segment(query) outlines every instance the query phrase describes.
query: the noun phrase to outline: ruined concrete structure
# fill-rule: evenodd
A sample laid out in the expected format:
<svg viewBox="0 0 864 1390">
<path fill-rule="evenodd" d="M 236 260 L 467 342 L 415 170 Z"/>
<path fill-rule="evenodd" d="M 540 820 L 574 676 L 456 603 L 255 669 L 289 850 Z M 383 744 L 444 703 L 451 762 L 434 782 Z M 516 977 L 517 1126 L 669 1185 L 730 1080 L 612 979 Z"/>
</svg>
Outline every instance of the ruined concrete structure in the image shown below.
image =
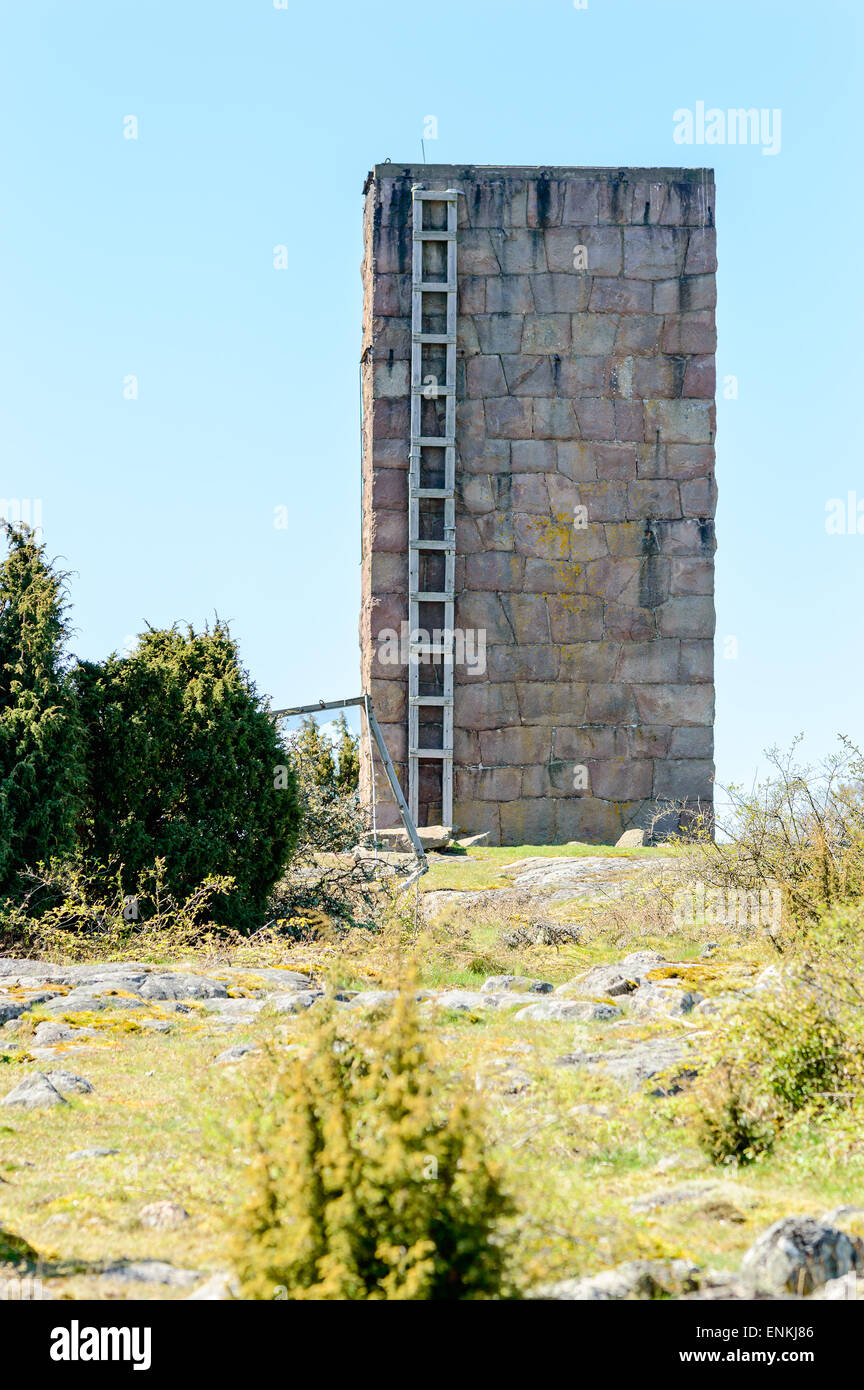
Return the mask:
<svg viewBox="0 0 864 1390">
<path fill-rule="evenodd" d="M 412 787 L 420 824 L 437 822 L 448 809 L 448 779 L 452 768 L 452 824 L 502 844 L 615 840 L 628 827 L 647 825 L 658 801 L 712 802 L 713 660 L 715 248 L 713 175 L 701 169 L 492 168 L 376 165 L 366 181 L 364 216 L 362 670 L 406 795 Z M 398 821 L 378 769 L 379 825 Z M 368 756 L 360 782 L 366 797 L 372 789 Z"/>
</svg>

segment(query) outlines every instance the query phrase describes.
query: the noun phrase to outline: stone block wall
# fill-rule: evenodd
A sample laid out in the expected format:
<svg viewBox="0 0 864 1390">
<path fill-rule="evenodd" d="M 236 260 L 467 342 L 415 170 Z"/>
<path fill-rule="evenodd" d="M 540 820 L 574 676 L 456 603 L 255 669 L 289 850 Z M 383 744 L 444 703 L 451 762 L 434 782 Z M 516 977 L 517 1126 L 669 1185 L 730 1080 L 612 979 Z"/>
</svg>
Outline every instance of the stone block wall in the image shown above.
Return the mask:
<svg viewBox="0 0 864 1390">
<path fill-rule="evenodd" d="M 479 168 L 375 165 L 364 188 L 363 499 L 361 653 L 363 687 L 370 691 L 403 787 L 407 788 L 407 666 L 382 656 L 381 644 L 408 619 L 407 496 L 411 322 L 412 184 L 459 189 L 458 271 L 456 627 L 485 640 L 485 666 L 455 665 L 454 822 L 467 832 L 489 831 L 492 843 L 612 842 L 628 827 L 648 824 L 657 802 L 711 802 L 713 771 L 715 248 L 713 175 L 704 169 Z M 398 815 L 380 768 L 376 772 L 380 825 L 395 823 Z M 421 822 L 441 815 L 432 778 L 421 782 Z M 364 749 L 361 789 L 368 799 L 372 772 Z"/>
</svg>

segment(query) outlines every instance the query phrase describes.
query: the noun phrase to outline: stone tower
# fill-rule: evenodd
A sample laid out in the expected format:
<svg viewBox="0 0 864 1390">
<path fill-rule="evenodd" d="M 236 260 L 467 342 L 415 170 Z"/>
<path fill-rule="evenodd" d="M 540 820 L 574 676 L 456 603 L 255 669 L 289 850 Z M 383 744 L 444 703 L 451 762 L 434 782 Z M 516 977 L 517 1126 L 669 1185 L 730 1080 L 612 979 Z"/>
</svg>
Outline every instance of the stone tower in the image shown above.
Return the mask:
<svg viewBox="0 0 864 1390">
<path fill-rule="evenodd" d="M 712 802 L 713 756 L 715 270 L 714 185 L 711 170 L 413 166 L 375 165 L 364 187 L 362 669 L 405 794 L 413 796 L 420 824 L 439 822 L 452 794 L 452 823 L 468 832 L 488 831 L 492 843 L 614 842 L 626 828 L 648 825 L 658 802 Z M 377 769 L 378 824 L 396 823 L 397 810 Z M 360 788 L 369 797 L 373 772 L 365 755 Z"/>
</svg>

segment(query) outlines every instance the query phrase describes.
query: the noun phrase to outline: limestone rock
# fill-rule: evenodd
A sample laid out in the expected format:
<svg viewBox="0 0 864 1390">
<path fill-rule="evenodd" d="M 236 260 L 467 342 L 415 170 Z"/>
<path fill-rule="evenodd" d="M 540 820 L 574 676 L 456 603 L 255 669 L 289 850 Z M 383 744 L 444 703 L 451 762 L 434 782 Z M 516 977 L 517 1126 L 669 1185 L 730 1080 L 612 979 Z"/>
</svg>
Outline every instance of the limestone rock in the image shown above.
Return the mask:
<svg viewBox="0 0 864 1390">
<path fill-rule="evenodd" d="M 142 1226 L 157 1230 L 172 1230 L 176 1229 L 189 1219 L 189 1215 L 181 1205 L 169 1200 L 159 1200 L 146 1205 L 139 1211 L 139 1220 Z"/>
<path fill-rule="evenodd" d="M 138 1283 L 153 1284 L 174 1287 L 190 1287 L 201 1281 L 202 1275 L 196 1271 L 178 1268 L 165 1261 L 155 1260 L 139 1260 L 135 1261 L 119 1261 L 104 1268 L 101 1273 L 103 1278 L 129 1283 Z"/>
<path fill-rule="evenodd" d="M 560 1281 L 536 1290 L 534 1298 L 559 1301 L 653 1300 L 680 1296 L 697 1290 L 699 1286 L 699 1271 L 697 1267 L 682 1259 L 668 1261 L 654 1260 L 634 1260 L 585 1278 Z"/>
<path fill-rule="evenodd" d="M 224 983 L 206 978 L 202 976 L 173 973 L 161 973 L 148 976 L 140 988 L 141 997 L 146 1000 L 175 1000 L 228 998 L 228 991 Z"/>
<path fill-rule="evenodd" d="M 0 1104 L 9 1107 L 17 1107 L 27 1110 L 50 1107 L 66 1103 L 66 1097 L 71 1094 L 87 1094 L 93 1091 L 92 1085 L 84 1078 L 63 1070 L 55 1070 L 48 1072 L 37 1072 L 25 1078 L 5 1096 Z"/>
<path fill-rule="evenodd" d="M 694 991 L 681 989 L 677 987 L 653 984 L 641 985 L 629 1001 L 632 1014 L 637 1017 L 664 1016 L 682 1016 L 691 1012 L 694 1006 L 702 1000 L 702 995 Z"/>
<path fill-rule="evenodd" d="M 652 1095 L 672 1095 L 681 1089 L 682 1082 L 696 1074 L 696 1067 L 685 1040 L 680 1038 L 658 1037 L 633 1043 L 627 1048 L 602 1053 L 578 1051 L 562 1055 L 555 1059 L 555 1065 L 583 1067 L 589 1070 L 601 1070 L 634 1090 L 653 1080 Z"/>
<path fill-rule="evenodd" d="M 555 994 L 564 996 L 579 995 L 585 997 L 606 996 L 610 997 L 631 995 L 638 987 L 636 980 L 630 976 L 619 965 L 601 965 L 592 968 L 584 974 L 575 978 L 556 988 Z"/>
<path fill-rule="evenodd" d="M 511 991 L 544 994 L 552 992 L 553 986 L 550 982 L 524 976 L 503 975 L 488 977 L 481 987 L 481 992 L 487 992 L 498 993 L 504 991 Z"/>
<path fill-rule="evenodd" d="M 396 827 L 377 831 L 377 837 L 381 847 L 391 852 L 414 853 L 414 847 L 404 827 Z M 440 826 L 417 827 L 417 833 L 424 851 L 446 848 L 450 844 L 452 836 L 452 828 Z"/>
<path fill-rule="evenodd" d="M 787 1291 L 791 1293 L 807 1295 L 828 1282 L 842 1277 L 851 1271 L 864 1270 L 864 1241 L 835 1227 L 812 1218 L 795 1216 L 781 1219 L 768 1228 L 747 1251 L 741 1265 L 741 1273 L 758 1287 L 773 1292 Z"/>
<path fill-rule="evenodd" d="M 564 999 L 551 999 L 538 1002 L 521 1009 L 515 1016 L 518 1021 L 573 1021 L 583 1023 L 609 1020 L 621 1017 L 622 1011 L 615 1006 L 603 1003 L 586 1000 L 571 1001 Z"/>
<path fill-rule="evenodd" d="M 631 829 L 624 832 L 616 842 L 616 847 L 621 848 L 634 848 L 644 846 L 650 844 L 650 837 L 648 831 L 637 829 Z"/>
</svg>

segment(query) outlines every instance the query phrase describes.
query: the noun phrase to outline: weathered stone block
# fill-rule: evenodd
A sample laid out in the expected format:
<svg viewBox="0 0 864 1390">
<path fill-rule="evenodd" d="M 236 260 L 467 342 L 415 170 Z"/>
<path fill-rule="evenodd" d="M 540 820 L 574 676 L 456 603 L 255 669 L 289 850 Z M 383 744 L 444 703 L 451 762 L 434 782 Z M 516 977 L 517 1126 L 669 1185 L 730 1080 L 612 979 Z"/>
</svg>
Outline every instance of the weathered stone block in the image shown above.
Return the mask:
<svg viewBox="0 0 864 1390">
<path fill-rule="evenodd" d="M 500 268 L 489 230 L 467 229 L 460 233 L 459 250 L 459 269 L 461 275 L 492 276 L 499 274 Z"/>
<path fill-rule="evenodd" d="M 500 808 L 502 841 L 506 844 L 540 845 L 554 842 L 555 832 L 555 808 L 551 801 L 540 799 L 530 799 L 503 803 Z"/>
<path fill-rule="evenodd" d="M 456 771 L 454 795 L 456 802 L 477 801 L 508 802 L 518 799 L 522 793 L 522 773 L 520 768 L 461 768 Z"/>
<path fill-rule="evenodd" d="M 713 561 L 708 559 L 676 558 L 671 563 L 671 573 L 670 594 L 675 597 L 689 595 L 712 595 L 714 588 L 714 568 Z"/>
<path fill-rule="evenodd" d="M 671 318 L 667 318 L 662 337 L 662 349 L 665 354 L 712 354 L 716 347 L 716 333 L 713 310 L 701 310 L 691 313 L 684 313 Z"/>
<path fill-rule="evenodd" d="M 627 487 L 627 514 L 630 518 L 647 517 L 652 519 L 663 518 L 675 518 L 681 516 L 681 502 L 678 485 L 674 480 L 650 479 L 630 482 Z"/>
<path fill-rule="evenodd" d="M 569 400 L 553 399 L 537 399 L 533 404 L 533 431 L 536 438 L 554 440 L 572 438 L 577 432 L 577 418 L 572 404 Z"/>
<path fill-rule="evenodd" d="M 585 721 L 589 723 L 623 725 L 635 722 L 635 709 L 633 697 L 630 687 L 617 683 L 607 684 L 595 683 L 589 686 Z"/>
<path fill-rule="evenodd" d="M 673 227 L 650 225 L 639 227 L 626 227 L 623 232 L 624 254 L 624 273 L 628 278 L 661 281 L 682 274 L 689 238 L 687 231 Z"/>
<path fill-rule="evenodd" d="M 552 468 L 557 463 L 558 470 L 568 478 L 576 482 L 587 482 L 596 479 L 596 467 L 593 451 L 588 443 L 573 441 L 562 441 L 550 446 L 557 450 Z M 556 505 L 554 494 L 550 492 L 553 504 Z M 550 490 L 553 485 L 550 479 Z"/>
<path fill-rule="evenodd" d="M 635 279 L 631 280 L 618 278 L 595 278 L 589 303 L 591 313 L 642 314 L 650 312 L 652 305 L 652 295 L 650 282 Z"/>
<path fill-rule="evenodd" d="M 566 227 L 549 230 L 545 232 L 546 258 L 549 271 L 567 273 L 577 276 L 619 276 L 622 269 L 622 255 L 621 232 L 617 228 L 588 226 L 575 229 Z"/>
<path fill-rule="evenodd" d="M 407 361 L 401 360 L 395 360 L 391 363 L 385 361 L 374 364 L 374 394 L 376 398 L 406 396 L 409 391 L 409 365 Z"/>
<path fill-rule="evenodd" d="M 530 439 L 528 440 L 514 440 L 512 444 L 512 470 L 514 474 L 535 471 L 554 471 L 557 459 L 556 446 L 554 442 L 546 440 Z"/>
<path fill-rule="evenodd" d="M 716 485 L 713 478 L 705 477 L 682 482 L 680 488 L 682 511 L 685 516 L 698 517 L 713 516 L 716 505 Z"/>
<path fill-rule="evenodd" d="M 637 709 L 637 721 L 650 724 L 689 725 L 712 725 L 714 712 L 714 689 L 708 685 L 669 684 L 668 685 L 646 684 L 632 686 Z"/>
<path fill-rule="evenodd" d="M 547 397 L 554 393 L 554 382 L 549 356 L 523 355 L 509 356 L 505 355 L 500 358 L 506 380 L 506 390 L 517 396 Z"/>
<path fill-rule="evenodd" d="M 622 315 L 619 325 L 615 343 L 615 353 L 653 354 L 657 352 L 663 327 L 662 315 L 656 314 L 642 314 Z"/>
<path fill-rule="evenodd" d="M 604 800 L 615 801 L 651 797 L 654 769 L 653 762 L 622 759 L 610 761 L 598 761 L 589 763 L 590 788 L 594 795 Z"/>
<path fill-rule="evenodd" d="M 567 644 L 600 639 L 604 636 L 602 600 L 588 596 L 560 596 L 550 595 L 546 601 L 548 612 L 549 631 L 553 642 Z"/>
<path fill-rule="evenodd" d="M 536 471 L 523 473 L 514 473 L 511 477 L 510 504 L 514 512 L 531 513 L 548 516 L 550 511 L 550 502 L 545 475 Z"/>
<path fill-rule="evenodd" d="M 511 313 L 490 313 L 475 316 L 474 321 L 481 350 L 485 354 L 518 354 L 521 350 L 523 315 Z"/>
<path fill-rule="evenodd" d="M 468 556 L 466 567 L 466 584 L 469 589 L 480 592 L 489 591 L 522 591 L 525 561 L 521 555 L 504 552 L 481 552 Z"/>
<path fill-rule="evenodd" d="M 705 727 L 693 726 L 671 730 L 668 753 L 671 757 L 680 758 L 711 759 L 713 754 L 713 730 Z"/>
<path fill-rule="evenodd" d="M 473 397 L 501 397 L 507 394 L 508 386 L 502 367 L 500 357 L 480 355 L 471 358 L 466 364 L 466 377 L 468 394 Z"/>
<path fill-rule="evenodd" d="M 545 682 L 533 680 L 516 683 L 519 712 L 523 721 L 533 726 L 550 725 L 555 726 L 560 723 L 577 724 L 584 720 L 588 685 L 559 680 L 554 682 Z"/>
<path fill-rule="evenodd" d="M 709 596 L 672 597 L 658 611 L 658 624 L 661 635 L 668 637 L 693 638 L 707 638 L 713 636 L 715 623 L 713 598 Z"/>
<path fill-rule="evenodd" d="M 679 674 L 679 679 L 695 682 L 713 682 L 714 655 L 713 641 L 703 637 L 703 640 L 682 641 Z"/>
<path fill-rule="evenodd" d="M 488 435 L 493 438 L 527 439 L 531 437 L 533 420 L 531 400 L 506 396 L 487 400 L 485 404 L 485 416 Z"/>
<path fill-rule="evenodd" d="M 574 356 L 608 356 L 613 350 L 618 329 L 618 317 L 613 314 L 598 315 L 594 312 L 587 313 L 574 313 L 571 317 L 571 334 L 572 352 Z"/>
<path fill-rule="evenodd" d="M 716 370 L 713 356 L 692 356 L 687 363 L 682 392 L 683 397 L 705 398 L 710 399 L 714 397 L 716 386 Z"/>
<path fill-rule="evenodd" d="M 522 353 L 563 353 L 569 349 L 571 338 L 571 315 L 566 313 L 542 315 L 526 315 L 523 320 L 522 345 Z"/>
<path fill-rule="evenodd" d="M 530 284 L 534 302 L 523 311 L 544 314 L 560 312 L 573 312 L 585 310 L 590 296 L 591 282 L 589 275 L 570 272 L 538 274 L 530 277 Z M 490 279 L 490 284 L 496 283 Z"/>
<path fill-rule="evenodd" d="M 512 643 L 514 639 L 513 628 L 503 606 L 501 599 L 497 593 L 475 592 L 463 592 L 457 596 L 455 607 L 456 625 L 465 630 L 485 631 L 487 646 L 496 643 Z"/>
<path fill-rule="evenodd" d="M 567 180 L 562 217 L 562 221 L 564 225 L 581 227 L 596 224 L 598 219 L 598 183 L 587 179 Z"/>
<path fill-rule="evenodd" d="M 520 712 L 516 687 L 511 683 L 499 683 L 486 682 L 474 684 L 457 684 L 454 693 L 454 721 L 467 730 L 501 729 L 519 723 Z M 518 787 L 513 793 L 518 794 Z"/>
<path fill-rule="evenodd" d="M 712 274 L 717 270 L 716 244 L 716 230 L 712 227 L 698 227 L 691 230 L 684 272 L 686 276 Z"/>
<path fill-rule="evenodd" d="M 543 230 L 530 228 L 522 230 L 507 230 L 497 235 L 496 244 L 501 269 L 504 274 L 516 274 L 547 270 Z M 494 271 L 485 273 L 497 273 L 498 265 Z"/>
<path fill-rule="evenodd" d="M 514 766 L 519 767 L 548 761 L 551 749 L 551 732 L 549 728 L 533 727 L 514 727 L 501 730 L 480 731 L 479 735 L 482 763 L 488 766 Z"/>
<path fill-rule="evenodd" d="M 482 282 L 486 285 L 485 312 L 491 314 L 519 314 L 536 312 L 536 296 L 531 292 L 534 281 L 545 277 L 530 277 L 526 275 L 497 275 L 488 277 Z M 470 311 L 476 313 L 484 313 L 484 308 Z"/>
<path fill-rule="evenodd" d="M 651 642 L 623 644 L 615 673 L 616 679 L 626 683 L 675 682 L 678 676 L 679 658 L 679 644 L 677 640 L 657 639 Z"/>
<path fill-rule="evenodd" d="M 646 431 L 649 436 L 656 431 L 662 443 L 684 443 L 697 444 L 710 442 L 713 434 L 713 417 L 710 402 L 691 400 L 659 400 L 644 402 Z"/>
<path fill-rule="evenodd" d="M 659 799 L 690 802 L 697 801 L 711 803 L 713 796 L 714 765 L 712 761 L 693 758 L 680 759 L 668 759 L 654 763 L 653 787 L 647 794 Z"/>
<path fill-rule="evenodd" d="M 594 759 L 625 759 L 628 755 L 627 731 L 613 725 L 584 726 L 577 728 L 555 727 L 553 754 L 555 759 L 570 760 L 575 763 L 585 764 Z"/>
<path fill-rule="evenodd" d="M 615 440 L 615 410 L 613 401 L 599 398 L 583 397 L 572 403 L 582 437 L 604 441 Z"/>
<path fill-rule="evenodd" d="M 488 676 L 491 681 L 511 681 L 522 680 L 553 681 L 557 679 L 561 665 L 563 652 L 571 649 L 548 644 L 503 644 L 493 646 L 487 649 Z M 576 673 L 571 673 L 569 679 L 577 679 Z M 588 675 L 581 679 L 591 679 Z M 585 644 L 590 647 L 596 644 Z"/>
<path fill-rule="evenodd" d="M 560 662 L 560 679 L 581 683 L 606 683 L 612 680 L 621 650 L 618 644 L 601 641 L 560 645 L 558 649 Z"/>
</svg>

